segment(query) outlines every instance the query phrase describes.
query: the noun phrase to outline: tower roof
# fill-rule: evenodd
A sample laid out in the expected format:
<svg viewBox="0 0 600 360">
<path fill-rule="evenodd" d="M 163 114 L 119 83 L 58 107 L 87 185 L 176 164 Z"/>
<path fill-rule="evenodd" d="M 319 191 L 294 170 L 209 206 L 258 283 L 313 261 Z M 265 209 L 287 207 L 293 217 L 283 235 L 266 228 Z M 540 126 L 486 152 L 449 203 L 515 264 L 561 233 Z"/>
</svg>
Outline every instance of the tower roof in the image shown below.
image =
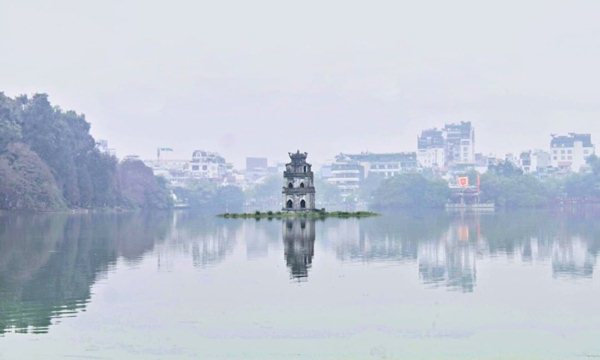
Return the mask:
<svg viewBox="0 0 600 360">
<path fill-rule="evenodd" d="M 305 152 L 301 153 L 298 149 L 296 153 L 290 152 L 289 154 L 288 152 L 290 159 L 293 161 L 290 163 L 295 164 L 302 164 L 306 163 L 306 159 L 308 154 Z"/>
</svg>

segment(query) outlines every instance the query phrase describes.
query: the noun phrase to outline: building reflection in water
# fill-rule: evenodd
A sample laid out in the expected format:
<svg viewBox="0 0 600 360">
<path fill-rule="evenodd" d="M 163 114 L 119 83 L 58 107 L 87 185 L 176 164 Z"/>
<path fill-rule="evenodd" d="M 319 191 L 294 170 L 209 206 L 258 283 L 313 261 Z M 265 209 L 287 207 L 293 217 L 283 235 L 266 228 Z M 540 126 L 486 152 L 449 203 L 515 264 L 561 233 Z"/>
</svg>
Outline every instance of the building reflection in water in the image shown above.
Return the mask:
<svg viewBox="0 0 600 360">
<path fill-rule="evenodd" d="M 506 257 L 517 264 L 537 262 L 550 264 L 555 278 L 592 278 L 600 243 L 600 227 L 584 215 L 544 212 L 516 212 L 492 214 L 434 212 L 423 214 L 409 214 L 401 213 L 368 220 L 324 223 L 324 246 L 335 249 L 337 258 L 343 261 L 413 262 L 417 264 L 420 279 L 426 285 L 436 287 L 440 286 L 464 292 L 474 292 L 477 278 L 477 262 L 487 258 Z"/>
<path fill-rule="evenodd" d="M 308 275 L 308 271 L 311 267 L 314 254 L 315 230 L 315 221 L 310 219 L 299 219 L 287 219 L 282 222 L 282 228 L 284 247 L 284 251 L 286 263 L 290 271 L 291 278 L 301 281 L 306 279 Z"/>
<path fill-rule="evenodd" d="M 418 256 L 418 264 L 420 277 L 424 283 L 436 286 L 441 285 L 467 292 L 473 291 L 476 278 L 477 233 L 475 232 L 478 227 L 478 223 L 472 223 L 461 221 L 451 223 L 446 231 L 435 241 L 422 241 L 419 247 Z"/>
<path fill-rule="evenodd" d="M 283 237 L 284 257 L 292 279 L 300 281 L 307 280 L 314 256 L 315 222 L 309 219 L 288 219 L 279 224 L 275 221 L 229 220 L 189 213 L 170 214 L 160 213 L 66 215 L 62 214 L 0 214 L 0 335 L 5 332 L 46 332 L 54 318 L 74 315 L 85 308 L 92 295 L 91 288 L 98 278 L 111 271 L 119 259 L 129 265 L 141 262 L 149 253 L 156 254 L 159 268 L 187 256 L 196 267 L 216 266 L 233 253 L 237 245 L 245 242 L 248 259 L 263 258 L 271 246 L 278 247 Z M 596 221 L 598 214 L 571 214 L 531 211 L 490 214 L 459 214 L 437 213 L 415 214 L 392 214 L 370 219 L 329 219 L 319 223 L 319 243 L 324 252 L 332 252 L 339 261 L 382 262 L 402 263 L 417 268 L 420 281 L 428 286 L 468 292 L 476 291 L 477 264 L 496 257 L 509 259 L 510 266 L 533 263 L 551 268 L 552 276 L 562 280 L 592 278 L 600 246 L 600 223 Z"/>
</svg>

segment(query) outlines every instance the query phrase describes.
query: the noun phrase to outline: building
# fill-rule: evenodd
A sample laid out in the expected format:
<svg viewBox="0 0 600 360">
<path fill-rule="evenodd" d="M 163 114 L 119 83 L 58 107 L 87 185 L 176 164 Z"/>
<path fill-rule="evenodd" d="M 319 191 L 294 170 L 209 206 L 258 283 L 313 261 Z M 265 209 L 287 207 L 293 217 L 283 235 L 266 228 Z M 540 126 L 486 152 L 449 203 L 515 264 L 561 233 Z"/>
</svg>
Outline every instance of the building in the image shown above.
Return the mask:
<svg viewBox="0 0 600 360">
<path fill-rule="evenodd" d="M 166 159 L 162 156 L 155 159 L 147 160 L 143 162 L 152 169 L 155 175 L 163 177 L 174 187 L 185 187 L 189 185 L 191 180 L 207 180 L 215 183 L 219 185 L 237 185 L 242 183 L 242 175 L 236 171 L 231 163 L 227 163 L 223 157 L 216 153 L 201 150 L 197 150 L 192 153 L 192 159 Z"/>
<path fill-rule="evenodd" d="M 450 167 L 457 167 L 472 166 L 476 163 L 475 154 L 475 146 L 474 129 L 470 122 L 461 122 L 459 123 L 447 124 L 440 130 L 436 128 L 423 130 L 417 140 L 417 155 L 419 166 L 426 168 L 431 168 L 444 169 Z"/>
<path fill-rule="evenodd" d="M 336 157 L 334 162 L 329 166 L 330 168 L 328 176 L 326 178 L 329 183 L 334 185 L 341 191 L 343 195 L 347 195 L 359 189 L 361 183 L 364 179 L 364 168 L 360 163 L 341 154 Z"/>
<path fill-rule="evenodd" d="M 417 156 L 415 152 L 399 153 L 377 153 L 363 152 L 359 154 L 339 154 L 336 158 L 336 162 L 351 164 L 358 164 L 362 169 L 362 175 L 366 178 L 372 175 L 378 175 L 384 178 L 392 177 L 401 173 L 412 172 L 416 171 L 418 167 L 417 162 Z M 356 169 L 352 171 L 356 174 Z M 348 172 L 348 169 L 343 170 Z"/>
<path fill-rule="evenodd" d="M 420 136 L 418 136 L 417 159 L 420 166 L 424 168 L 436 168 L 440 169 L 445 167 L 446 157 L 445 158 L 446 143 L 443 131 L 434 128 L 434 129 L 423 130 Z"/>
<path fill-rule="evenodd" d="M 461 122 L 456 124 L 446 124 L 443 130 L 445 136 L 446 146 L 445 158 L 447 166 L 473 164 L 475 161 L 474 143 L 475 145 L 474 130 L 470 122 Z"/>
<path fill-rule="evenodd" d="M 226 163 L 225 159 L 217 153 L 200 150 L 193 151 L 190 169 L 191 177 L 197 179 L 204 179 L 216 181 L 224 179 L 231 168 L 231 165 Z"/>
<path fill-rule="evenodd" d="M 595 148 L 591 140 L 591 134 L 584 134 L 570 133 L 567 135 L 553 135 L 550 143 L 551 161 L 551 166 L 557 168 L 570 171 L 579 171 L 582 167 L 586 165 L 586 159 L 595 153 Z"/>
<path fill-rule="evenodd" d="M 548 152 L 541 150 L 531 150 L 522 152 L 519 156 L 517 164 L 520 169 L 526 174 L 535 173 L 539 172 L 544 171 L 551 166 L 551 156 Z"/>
<path fill-rule="evenodd" d="M 381 178 L 389 178 L 403 173 L 416 172 L 418 168 L 417 159 L 417 154 L 413 152 L 405 153 L 377 153 L 363 152 L 358 154 L 349 154 L 341 153 L 335 157 L 335 161 L 330 166 L 329 176 L 326 180 L 340 189 L 343 195 L 348 195 L 354 191 L 359 189 L 363 181 L 371 176 Z"/>
<path fill-rule="evenodd" d="M 283 203 L 283 210 L 290 211 L 303 211 L 315 209 L 315 198 L 314 177 L 312 169 L 312 165 L 306 162 L 307 152 L 301 153 L 298 151 L 295 153 L 289 153 L 291 162 L 287 164 L 284 172 Z"/>
</svg>

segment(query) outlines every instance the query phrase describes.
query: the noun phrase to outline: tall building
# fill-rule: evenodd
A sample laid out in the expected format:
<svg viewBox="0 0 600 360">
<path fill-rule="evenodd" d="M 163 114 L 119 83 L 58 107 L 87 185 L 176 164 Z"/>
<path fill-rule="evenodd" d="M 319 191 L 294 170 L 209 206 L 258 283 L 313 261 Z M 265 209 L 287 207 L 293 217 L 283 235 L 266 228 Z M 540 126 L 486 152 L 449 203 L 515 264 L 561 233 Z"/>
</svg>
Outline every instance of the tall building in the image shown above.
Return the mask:
<svg viewBox="0 0 600 360">
<path fill-rule="evenodd" d="M 579 171 L 586 163 L 586 159 L 593 154 L 595 154 L 595 148 L 591 140 L 591 134 L 584 134 L 570 133 L 567 135 L 553 135 L 550 143 L 551 159 L 551 165 L 554 167 L 571 171 Z"/>
<path fill-rule="evenodd" d="M 474 129 L 470 122 L 461 122 L 459 123 L 447 124 L 440 130 L 436 128 L 423 130 L 418 137 L 417 151 L 418 162 L 421 167 L 428 168 L 444 168 L 463 165 L 474 165 L 476 161 L 475 156 L 475 148 Z"/>
<path fill-rule="evenodd" d="M 434 128 L 434 129 L 423 130 L 421 134 L 418 138 L 417 155 L 418 162 L 421 167 L 428 168 L 444 168 L 446 160 L 445 154 L 446 150 L 446 143 L 443 131 Z"/>
<path fill-rule="evenodd" d="M 314 176 L 311 167 L 313 166 L 306 162 L 307 152 L 301 153 L 298 151 L 295 153 L 289 153 L 291 162 L 286 164 L 286 168 L 283 174 L 284 178 L 283 197 L 283 209 L 287 211 L 302 211 L 315 209 L 315 199 Z"/>
<path fill-rule="evenodd" d="M 446 161 L 447 165 L 459 165 L 472 164 L 475 162 L 474 153 L 474 145 L 475 141 L 474 134 L 474 129 L 471 124 L 471 122 L 459 122 L 461 123 L 450 124 L 446 124 L 443 130 L 445 135 L 446 145 Z"/>
</svg>

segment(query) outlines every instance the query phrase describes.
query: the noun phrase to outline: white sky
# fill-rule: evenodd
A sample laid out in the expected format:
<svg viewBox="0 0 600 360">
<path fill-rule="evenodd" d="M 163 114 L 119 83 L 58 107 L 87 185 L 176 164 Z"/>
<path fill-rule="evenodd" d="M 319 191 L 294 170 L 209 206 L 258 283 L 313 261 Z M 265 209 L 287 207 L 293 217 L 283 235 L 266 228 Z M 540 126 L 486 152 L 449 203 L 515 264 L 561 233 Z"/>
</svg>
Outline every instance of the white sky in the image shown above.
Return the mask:
<svg viewBox="0 0 600 360">
<path fill-rule="evenodd" d="M 590 132 L 597 142 L 600 134 L 600 0 L 499 1 L 284 1 L 112 1 L 28 1 L 0 0 L 0 90 L 11 96 L 24 93 L 47 92 L 53 104 L 85 114 L 95 137 L 107 139 L 121 157 L 130 153 L 153 158 L 157 145 L 174 147 L 173 157 L 188 158 L 194 149 L 217 151 L 241 168 L 246 156 L 267 156 L 270 161 L 285 160 L 287 152 L 298 149 L 309 152 L 309 159 L 318 164 L 340 152 L 376 151 L 413 151 L 416 147 L 416 137 L 421 128 L 441 126 L 446 122 L 473 121 L 476 131 L 476 151 L 502 154 L 530 148 L 547 148 L 551 132 Z"/>
</svg>

